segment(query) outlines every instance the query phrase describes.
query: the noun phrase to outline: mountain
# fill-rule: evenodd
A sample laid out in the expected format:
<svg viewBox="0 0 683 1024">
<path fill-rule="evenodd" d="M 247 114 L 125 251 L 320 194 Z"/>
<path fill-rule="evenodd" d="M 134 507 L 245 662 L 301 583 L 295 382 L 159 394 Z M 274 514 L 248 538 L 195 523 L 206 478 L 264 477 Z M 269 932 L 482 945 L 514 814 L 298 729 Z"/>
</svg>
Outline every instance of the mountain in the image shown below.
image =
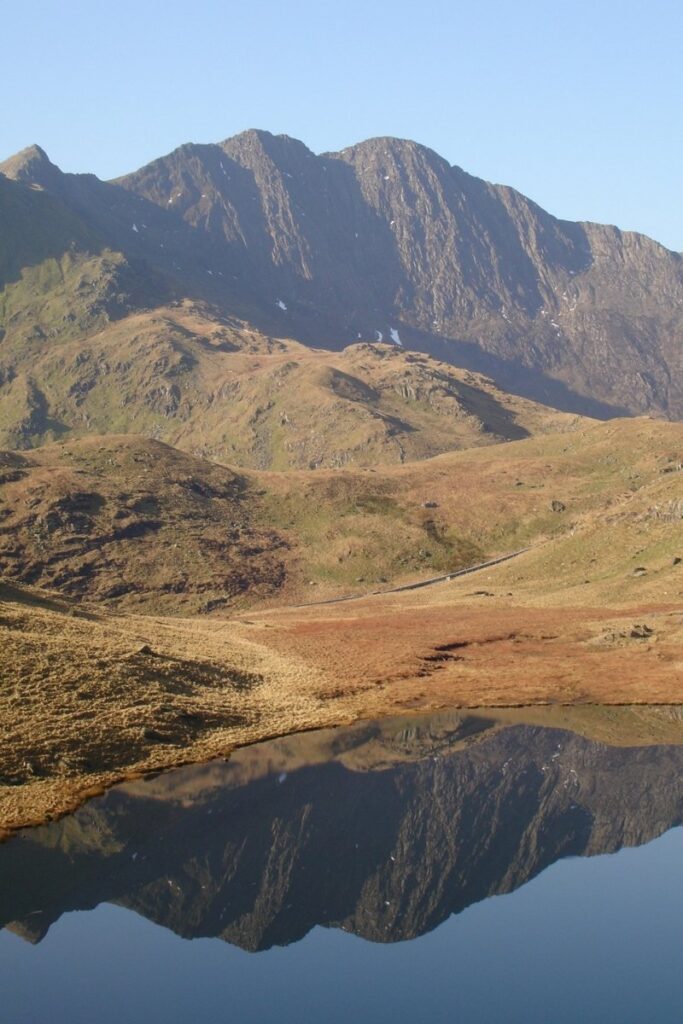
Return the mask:
<svg viewBox="0 0 683 1024">
<path fill-rule="evenodd" d="M 337 732 L 318 763 L 302 763 L 299 748 L 308 745 L 306 736 L 236 754 L 233 762 L 193 768 L 117 789 L 63 821 L 24 833 L 0 848 L 0 924 L 37 943 L 64 912 L 92 909 L 105 900 L 127 908 L 187 938 L 217 937 L 253 952 L 298 941 L 317 925 L 340 928 L 377 943 L 416 939 L 479 900 L 516 890 L 562 857 L 604 854 L 646 843 L 683 820 L 683 748 L 677 745 L 610 747 L 565 730 L 526 725 L 502 727 L 493 718 L 453 712 L 427 718 L 368 724 Z M 242 782 L 239 773 L 259 757 L 263 772 Z M 668 708 L 671 725 L 680 727 L 680 713 Z"/>
<path fill-rule="evenodd" d="M 220 243 L 230 260 L 225 269 L 256 282 L 265 306 L 283 302 L 294 323 L 313 316 L 315 335 L 329 323 L 324 336 L 338 343 L 395 329 L 406 343 L 452 353 L 453 362 L 462 362 L 470 346 L 492 358 L 557 379 L 581 395 L 636 411 L 683 408 L 677 372 L 681 367 L 683 265 L 681 258 L 642 236 L 623 234 L 615 228 L 558 221 L 514 190 L 477 180 L 416 143 L 393 139 L 374 139 L 338 153 L 316 157 L 298 141 L 249 131 L 216 147 L 187 146 L 119 181 L 123 187 L 177 213 Z"/>
<path fill-rule="evenodd" d="M 337 350 L 355 341 L 390 341 L 433 354 L 441 360 L 494 377 L 502 388 L 569 411 L 601 416 L 645 412 L 677 418 L 683 415 L 683 258 L 643 236 L 606 226 L 558 221 L 515 190 L 476 179 L 423 146 L 399 139 L 373 139 L 337 153 L 316 156 L 297 140 L 251 130 L 217 145 L 188 145 L 115 182 L 103 183 L 93 176 L 62 174 L 36 146 L 0 166 L 28 204 L 38 191 L 56 201 L 135 273 L 119 288 L 120 304 L 107 315 L 116 320 L 126 310 L 154 309 L 169 298 L 208 302 L 219 316 L 230 316 L 262 332 Z M 28 372 L 22 344 L 11 345 L 18 323 L 4 315 L 4 374 Z M 32 317 L 42 332 L 64 334 L 64 323 L 34 309 Z M 16 228 L 0 239 L 0 267 L 16 244 Z M 24 257 L 34 276 L 45 261 L 39 246 Z M 4 304 L 11 301 L 17 282 L 4 274 Z M 61 295 L 74 296 L 71 282 L 54 282 Z M 77 319 L 83 338 L 91 331 L 85 319 Z"/>
<path fill-rule="evenodd" d="M 289 341 L 275 340 L 210 303 L 179 302 L 180 286 L 173 283 L 175 253 L 171 242 L 160 243 L 153 267 L 136 252 L 123 253 L 124 242 L 105 215 L 111 190 L 147 233 L 160 211 L 141 212 L 129 195 L 90 176 L 65 176 L 35 147 L 4 167 L 16 180 L 0 176 L 0 208 L 11 236 L 21 239 L 19 248 L 6 247 L 0 319 L 6 324 L 0 347 L 0 445 L 20 450 L 59 437 L 121 431 L 138 432 L 223 461 L 264 469 L 403 461 L 466 446 L 492 443 L 562 426 L 562 416 L 505 394 L 488 379 L 386 344 L 357 344 L 336 355 Z M 191 246 L 181 228 L 177 247 Z M 44 190 L 50 187 L 63 196 L 57 199 Z M 101 238 L 116 236 L 108 247 Z"/>
</svg>

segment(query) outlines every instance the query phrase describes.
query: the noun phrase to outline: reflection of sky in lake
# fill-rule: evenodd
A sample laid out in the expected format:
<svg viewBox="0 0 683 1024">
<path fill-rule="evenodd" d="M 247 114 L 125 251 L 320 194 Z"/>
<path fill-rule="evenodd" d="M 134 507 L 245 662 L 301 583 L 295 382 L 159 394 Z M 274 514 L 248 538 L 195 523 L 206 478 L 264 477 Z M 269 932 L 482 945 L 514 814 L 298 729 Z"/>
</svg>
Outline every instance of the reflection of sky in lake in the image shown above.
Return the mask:
<svg viewBox="0 0 683 1024">
<path fill-rule="evenodd" d="M 252 955 L 218 940 L 184 940 L 128 911 L 105 905 L 92 912 L 66 914 L 36 948 L 7 932 L 0 933 L 0 988 L 3 1020 L 10 1024 L 202 1024 L 210 1022 L 327 1022 L 331 1024 L 354 1022 L 464 1022 L 512 1024 L 639 1024 L 681 1022 L 680 980 L 683 957 L 682 881 L 683 830 L 675 829 L 648 845 L 609 856 L 562 860 L 513 894 L 485 899 L 416 941 L 377 945 L 339 931 L 317 928 L 297 944 Z"/>
</svg>

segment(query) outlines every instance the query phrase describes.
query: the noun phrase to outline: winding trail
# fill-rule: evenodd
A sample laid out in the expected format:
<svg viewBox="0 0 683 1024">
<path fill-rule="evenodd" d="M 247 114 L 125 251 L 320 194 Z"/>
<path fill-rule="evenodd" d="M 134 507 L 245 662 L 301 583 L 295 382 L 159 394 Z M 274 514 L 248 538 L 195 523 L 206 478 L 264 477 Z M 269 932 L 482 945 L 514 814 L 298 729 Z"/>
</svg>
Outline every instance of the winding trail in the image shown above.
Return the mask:
<svg viewBox="0 0 683 1024">
<path fill-rule="evenodd" d="M 290 606 L 294 608 L 303 608 L 327 605 L 356 600 L 374 596 L 381 596 L 389 594 L 415 590 L 435 585 L 444 582 L 449 582 L 455 578 L 474 573 L 510 560 L 530 550 L 530 546 L 481 563 L 445 574 L 383 590 L 372 591 L 361 594 L 348 595 Z"/>
</svg>

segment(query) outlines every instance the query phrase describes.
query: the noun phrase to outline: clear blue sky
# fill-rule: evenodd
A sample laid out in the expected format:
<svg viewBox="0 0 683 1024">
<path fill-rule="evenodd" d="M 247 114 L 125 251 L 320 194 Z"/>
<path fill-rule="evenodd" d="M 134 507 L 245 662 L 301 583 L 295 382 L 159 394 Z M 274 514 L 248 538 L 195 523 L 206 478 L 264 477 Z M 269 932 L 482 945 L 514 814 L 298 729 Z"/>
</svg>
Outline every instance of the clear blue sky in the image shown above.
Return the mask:
<svg viewBox="0 0 683 1024">
<path fill-rule="evenodd" d="M 38 141 L 61 168 L 112 177 L 133 169 L 187 141 L 218 141 L 250 126 L 299 137 L 314 151 L 340 148 L 374 135 L 396 135 L 421 141 L 474 174 L 517 187 L 558 216 L 609 222 L 648 233 L 676 250 L 683 250 L 682 166 L 683 162 L 683 6 L 673 0 L 544 2 L 529 0 L 374 1 L 342 0 L 332 4 L 310 0 L 193 0 L 119 0 L 115 3 L 77 0 L 33 0 L 3 5 L 2 26 L 0 157 Z"/>
</svg>

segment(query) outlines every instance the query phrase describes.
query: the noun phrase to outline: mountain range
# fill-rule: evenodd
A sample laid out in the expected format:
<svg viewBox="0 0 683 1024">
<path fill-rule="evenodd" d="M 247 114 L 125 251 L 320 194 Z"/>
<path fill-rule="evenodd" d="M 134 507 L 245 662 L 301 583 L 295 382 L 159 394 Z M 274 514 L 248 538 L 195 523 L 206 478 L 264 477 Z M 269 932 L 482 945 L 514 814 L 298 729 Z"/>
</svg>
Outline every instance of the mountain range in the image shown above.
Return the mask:
<svg viewBox="0 0 683 1024">
<path fill-rule="evenodd" d="M 138 317 L 174 307 L 197 309 L 227 344 L 256 334 L 336 351 L 359 342 L 419 350 L 453 366 L 494 377 L 501 388 L 563 410 L 602 417 L 641 412 L 675 419 L 683 416 L 683 257 L 646 237 L 607 226 L 558 220 L 515 190 L 479 180 L 415 142 L 389 138 L 372 139 L 337 153 L 314 155 L 301 141 L 249 130 L 218 145 L 187 145 L 116 181 L 104 182 L 89 174 L 63 174 L 36 145 L 0 164 L 0 401 L 4 410 L 1 425 L 23 447 L 82 428 L 92 413 L 82 408 L 85 394 L 104 376 L 117 412 L 106 413 L 118 429 L 133 429 L 144 400 L 137 383 L 150 369 L 141 335 L 159 339 L 163 416 L 180 418 L 189 393 L 206 400 L 206 388 L 184 372 L 197 354 L 186 355 L 161 315 L 142 329 Z M 82 353 L 80 342 L 97 336 L 97 356 Z M 54 386 L 59 372 L 69 379 L 68 395 Z M 127 391 L 120 381 L 122 365 L 133 379 Z M 206 331 L 189 333 L 207 347 Z"/>
</svg>

